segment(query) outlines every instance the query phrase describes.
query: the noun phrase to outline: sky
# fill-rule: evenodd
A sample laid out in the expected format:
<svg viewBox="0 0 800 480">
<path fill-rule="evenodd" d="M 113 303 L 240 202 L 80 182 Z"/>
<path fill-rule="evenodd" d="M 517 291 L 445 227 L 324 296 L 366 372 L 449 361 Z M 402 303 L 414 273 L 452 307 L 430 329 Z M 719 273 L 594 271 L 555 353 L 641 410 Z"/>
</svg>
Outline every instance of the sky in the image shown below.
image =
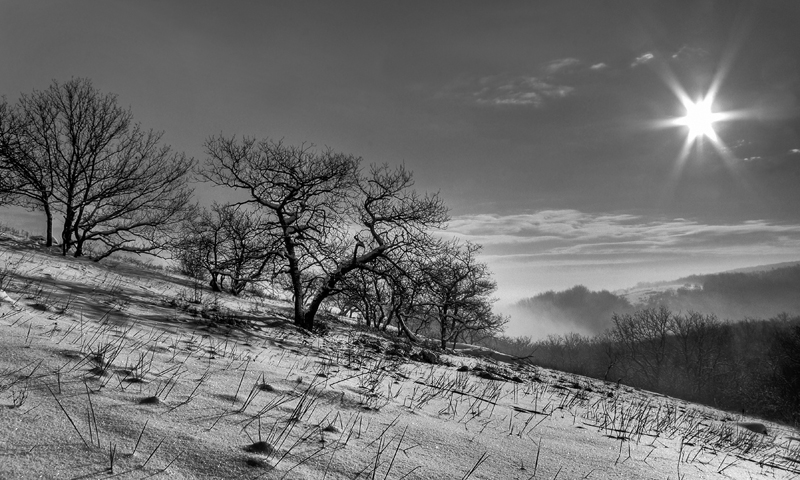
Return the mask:
<svg viewBox="0 0 800 480">
<path fill-rule="evenodd" d="M 243 135 L 310 143 L 363 157 L 365 163 L 403 164 L 413 172 L 419 191 L 439 192 L 451 209 L 450 235 L 484 244 L 483 256 L 497 279 L 500 309 L 520 299 L 581 284 L 595 290 L 627 288 L 641 282 L 800 259 L 800 13 L 800 3 L 791 1 L 538 1 L 534 2 L 414 1 L 84 1 L 0 1 L 0 93 L 13 103 L 20 95 L 74 77 L 88 77 L 100 91 L 114 93 L 144 127 L 164 131 L 165 142 L 203 162 L 203 141 L 211 135 Z M 687 102 L 705 98 L 717 120 L 709 133 L 690 141 L 689 128 L 676 120 L 686 115 Z M 32 215 L 4 209 L 0 222 L 30 226 Z M 531 319 L 512 318 L 510 334 L 529 334 L 536 331 Z"/>
</svg>

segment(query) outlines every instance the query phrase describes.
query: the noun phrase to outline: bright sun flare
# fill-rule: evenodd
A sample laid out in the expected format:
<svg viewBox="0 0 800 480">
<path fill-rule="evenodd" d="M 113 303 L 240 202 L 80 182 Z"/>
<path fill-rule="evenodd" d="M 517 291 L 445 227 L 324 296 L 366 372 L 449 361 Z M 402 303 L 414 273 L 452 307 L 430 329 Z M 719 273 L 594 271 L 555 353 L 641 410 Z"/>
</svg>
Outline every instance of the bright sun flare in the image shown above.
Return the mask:
<svg viewBox="0 0 800 480">
<path fill-rule="evenodd" d="M 707 137 L 713 140 L 717 138 L 713 126 L 714 122 L 718 120 L 712 110 L 711 100 L 707 98 L 696 102 L 687 102 L 685 106 L 687 114 L 679 119 L 679 124 L 686 125 L 689 129 L 689 135 L 691 140 L 699 138 Z"/>
<path fill-rule="evenodd" d="M 691 97 L 667 64 L 660 72 L 663 80 L 683 107 L 684 115 L 654 121 L 655 128 L 670 128 L 679 127 L 686 135 L 681 149 L 676 158 L 673 178 L 677 180 L 690 157 L 699 160 L 706 159 L 711 151 L 705 147 L 707 139 L 715 154 L 728 166 L 734 165 L 736 158 L 731 148 L 727 147 L 716 131 L 720 126 L 719 124 L 752 116 L 753 112 L 745 110 L 718 110 L 722 105 L 716 101 L 725 77 L 734 59 L 735 49 L 732 49 L 721 58 L 713 78 L 704 92 L 694 92 L 697 96 Z"/>
</svg>

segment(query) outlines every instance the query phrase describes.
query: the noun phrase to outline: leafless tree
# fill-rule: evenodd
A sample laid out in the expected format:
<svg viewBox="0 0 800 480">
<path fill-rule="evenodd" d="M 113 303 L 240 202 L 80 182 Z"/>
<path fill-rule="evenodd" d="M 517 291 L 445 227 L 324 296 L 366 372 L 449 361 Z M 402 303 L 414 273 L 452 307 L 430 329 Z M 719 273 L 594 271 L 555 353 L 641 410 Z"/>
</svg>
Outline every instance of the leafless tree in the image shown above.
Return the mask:
<svg viewBox="0 0 800 480">
<path fill-rule="evenodd" d="M 12 172 L 14 190 L 12 194 L 23 202 L 31 202 L 45 211 L 51 232 L 53 208 L 63 214 L 62 253 L 66 255 L 74 246 L 74 256 L 83 256 L 89 242 L 96 246 L 98 260 L 118 251 L 159 254 L 165 244 L 174 239 L 175 230 L 185 218 L 191 195 L 187 179 L 194 161 L 161 144 L 162 133 L 145 130 L 133 122 L 132 113 L 120 107 L 114 95 L 100 93 L 88 79 L 73 79 L 64 83 L 54 82 L 48 89 L 21 96 L 12 116 L 16 118 L 3 155 L 4 170 Z"/>
<path fill-rule="evenodd" d="M 258 212 L 242 206 L 213 204 L 210 210 L 205 209 L 184 226 L 184 238 L 173 251 L 174 257 L 178 259 L 188 274 L 196 278 L 208 275 L 212 291 L 222 291 L 225 279 L 229 280 L 228 292 L 238 296 L 248 285 L 261 280 L 273 278 L 274 271 L 273 267 L 278 256 L 278 250 L 273 237 L 268 234 Z"/>
<path fill-rule="evenodd" d="M 460 339 L 473 340 L 477 334 L 486 335 L 499 333 L 507 321 L 504 317 L 494 314 L 491 308 L 494 301 L 491 296 L 497 287 L 486 265 L 476 259 L 482 247 L 474 243 L 459 244 L 455 242 L 441 244 L 439 249 L 423 267 L 426 287 L 422 303 L 430 308 L 430 314 L 438 324 L 441 347 L 445 348 L 448 342 L 456 343 Z"/>
<path fill-rule="evenodd" d="M 337 296 L 337 301 L 350 310 L 357 313 L 367 327 L 381 328 L 387 326 L 391 319 L 392 314 L 391 301 L 392 291 L 391 278 L 376 271 L 372 270 L 361 269 L 353 272 L 340 282 L 339 287 L 340 292 Z"/>
<path fill-rule="evenodd" d="M 692 395 L 699 397 L 704 390 L 708 393 L 715 387 L 717 375 L 721 373 L 725 358 L 730 334 L 729 329 L 713 314 L 706 315 L 696 312 L 689 312 L 684 315 L 674 315 L 673 326 L 679 360 L 678 364 L 684 371 L 683 381 L 690 385 Z"/>
<path fill-rule="evenodd" d="M 53 169 L 48 156 L 41 151 L 45 146 L 35 144 L 26 132 L 37 127 L 33 124 L 34 116 L 29 114 L 23 109 L 11 107 L 4 98 L 0 102 L 0 202 L 42 211 L 46 218 L 46 246 L 52 246 L 53 234 Z"/>
<path fill-rule="evenodd" d="M 309 145 L 291 146 L 269 140 L 241 139 L 220 137 L 212 137 L 205 143 L 209 158 L 204 177 L 215 184 L 245 191 L 249 198 L 240 204 L 257 204 L 264 214 L 263 225 L 281 244 L 282 273 L 285 277 L 294 299 L 294 320 L 297 325 L 310 330 L 322 302 L 339 292 L 339 286 L 346 276 L 356 270 L 369 268 L 382 258 L 388 259 L 396 252 L 412 245 L 428 234 L 428 228 L 440 226 L 447 218 L 446 209 L 438 196 L 421 196 L 410 190 L 413 184 L 411 174 L 403 168 L 393 169 L 385 165 L 371 167 L 367 175 L 362 175 L 359 169 L 360 158 L 327 150 L 317 152 Z"/>
<path fill-rule="evenodd" d="M 659 308 L 650 308 L 639 310 L 631 314 L 614 314 L 612 318 L 613 323 L 612 334 L 615 341 L 620 347 L 624 353 L 625 359 L 635 366 L 636 373 L 641 375 L 648 388 L 657 389 L 661 386 L 662 379 L 669 353 L 669 343 L 674 327 L 674 314 L 663 306 Z"/>
<path fill-rule="evenodd" d="M 186 221 L 182 228 L 182 240 L 173 246 L 171 256 L 177 262 L 180 272 L 196 280 L 209 280 L 209 287 L 216 292 L 221 291 L 223 286 L 223 278 L 218 267 L 224 260 L 224 250 L 222 246 L 225 238 L 222 222 L 215 221 L 214 216 L 206 210 L 199 210 L 196 215 Z"/>
<path fill-rule="evenodd" d="M 391 258 L 379 260 L 368 269 L 359 269 L 344 279 L 340 286 L 340 292 L 337 298 L 342 307 L 359 313 L 366 325 L 385 330 L 394 323 L 400 332 L 412 342 L 417 342 L 418 338 L 409 323 L 419 332 L 431 323 L 430 313 L 431 309 L 425 298 L 426 291 L 425 278 L 422 267 L 427 258 L 440 242 L 428 238 L 429 241 L 416 244 L 411 248 L 396 252 Z"/>
</svg>

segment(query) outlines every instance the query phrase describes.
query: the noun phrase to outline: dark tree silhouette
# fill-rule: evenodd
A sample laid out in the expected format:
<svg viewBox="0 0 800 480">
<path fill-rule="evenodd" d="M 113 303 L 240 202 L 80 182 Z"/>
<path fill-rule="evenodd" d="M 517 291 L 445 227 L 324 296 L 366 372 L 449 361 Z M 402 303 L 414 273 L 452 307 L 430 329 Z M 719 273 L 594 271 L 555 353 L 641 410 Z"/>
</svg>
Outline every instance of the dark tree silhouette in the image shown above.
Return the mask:
<svg viewBox="0 0 800 480">
<path fill-rule="evenodd" d="M 73 79 L 64 83 L 55 82 L 46 90 L 22 96 L 11 114 L 10 133 L 5 134 L 2 169 L 11 174 L 11 194 L 23 204 L 28 203 L 44 210 L 51 230 L 53 208 L 63 214 L 62 252 L 65 256 L 73 247 L 75 257 L 83 256 L 89 242 L 96 246 L 96 261 L 118 251 L 157 254 L 170 242 L 189 209 L 191 191 L 188 187 L 188 175 L 194 162 L 161 143 L 161 133 L 145 130 L 133 122 L 133 114 L 117 105 L 116 95 L 99 93 L 88 79 Z"/>
<path fill-rule="evenodd" d="M 279 254 L 279 247 L 266 230 L 259 213 L 241 206 L 213 204 L 210 210 L 203 209 L 199 214 L 184 226 L 183 239 L 173 251 L 173 257 L 179 260 L 185 273 L 195 278 L 207 278 L 212 291 L 221 291 L 224 287 L 224 280 L 229 279 L 228 291 L 235 296 L 241 294 L 247 286 L 254 282 L 274 278 L 274 266 Z"/>
<path fill-rule="evenodd" d="M 389 259 L 380 259 L 368 269 L 359 269 L 344 279 L 340 286 L 337 304 L 342 311 L 357 312 L 366 325 L 385 330 L 390 324 L 395 323 L 400 331 L 413 343 L 419 340 L 408 324 L 412 323 L 419 329 L 428 325 L 430 309 L 425 300 L 426 285 L 423 267 L 430 255 L 438 247 L 438 242 L 419 243 L 412 248 L 398 252 Z"/>
<path fill-rule="evenodd" d="M 624 353 L 625 357 L 632 365 L 636 371 L 645 381 L 648 388 L 655 389 L 659 388 L 663 379 L 662 375 L 667 364 L 669 341 L 673 330 L 674 320 L 674 314 L 665 307 L 639 310 L 631 314 L 614 314 L 612 318 L 614 325 L 612 331 L 613 337 Z"/>
<path fill-rule="evenodd" d="M 429 228 L 440 226 L 447 218 L 447 211 L 438 196 L 421 196 L 410 190 L 413 184 L 411 173 L 402 168 L 393 169 L 385 165 L 371 167 L 367 176 L 359 172 L 360 158 L 327 150 L 318 152 L 308 145 L 290 146 L 269 140 L 227 138 L 220 136 L 207 140 L 208 165 L 202 176 L 215 184 L 245 191 L 250 198 L 240 203 L 258 205 L 264 214 L 263 223 L 265 228 L 281 245 L 281 271 L 293 295 L 295 324 L 309 330 L 313 328 L 315 317 L 323 301 L 339 292 L 340 283 L 351 271 L 369 268 L 382 258 L 387 259 L 398 251 L 409 248 L 427 237 Z"/>
<path fill-rule="evenodd" d="M 789 413 L 795 423 L 800 420 L 800 325 L 795 325 L 790 328 L 781 329 L 775 337 L 775 342 L 777 346 L 772 353 L 775 358 L 776 367 L 772 383 L 778 394 L 788 408 L 784 409 Z"/>
<path fill-rule="evenodd" d="M 496 283 L 492 278 L 487 266 L 476 259 L 481 249 L 480 245 L 468 243 L 462 245 L 454 242 L 441 244 L 439 248 L 422 267 L 425 287 L 421 304 L 429 309 L 429 316 L 438 323 L 441 347 L 445 348 L 448 342 L 456 343 L 459 339 L 472 340 L 477 333 L 489 335 L 499 333 L 507 320 L 491 311 L 494 300 L 490 297 L 496 290 Z"/>
<path fill-rule="evenodd" d="M 43 211 L 46 219 L 46 246 L 53 246 L 53 170 L 50 157 L 41 151 L 46 147 L 38 144 L 26 133 L 37 129 L 38 125 L 34 124 L 34 112 L 28 112 L 24 107 L 24 96 L 21 107 L 15 108 L 9 105 L 4 97 L 0 103 L 0 202 Z"/>
</svg>

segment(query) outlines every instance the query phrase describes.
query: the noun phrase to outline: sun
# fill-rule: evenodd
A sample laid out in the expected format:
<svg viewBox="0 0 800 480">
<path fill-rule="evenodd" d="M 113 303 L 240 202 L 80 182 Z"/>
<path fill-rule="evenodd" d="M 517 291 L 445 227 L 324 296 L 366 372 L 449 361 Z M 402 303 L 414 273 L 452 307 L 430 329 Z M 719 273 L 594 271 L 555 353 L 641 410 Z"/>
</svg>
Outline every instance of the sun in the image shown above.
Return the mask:
<svg viewBox="0 0 800 480">
<path fill-rule="evenodd" d="M 665 119 L 654 122 L 655 128 L 678 127 L 685 132 L 685 140 L 676 160 L 676 170 L 680 171 L 687 160 L 691 157 L 699 159 L 706 158 L 704 147 L 705 139 L 713 148 L 727 163 L 731 164 L 736 161 L 730 150 L 724 143 L 717 133 L 720 124 L 733 120 L 747 117 L 749 113 L 742 111 L 720 111 L 716 109 L 716 101 L 719 90 L 719 82 L 717 82 L 703 94 L 693 98 L 683 88 L 675 78 L 668 82 L 683 109 L 683 115 Z"/>
<path fill-rule="evenodd" d="M 713 98 L 707 95 L 705 98 L 695 101 L 684 99 L 685 116 L 677 118 L 675 124 L 689 127 L 688 140 L 692 142 L 706 138 L 716 141 L 718 140 L 717 135 L 714 129 L 714 123 L 722 119 L 721 115 L 713 112 Z"/>
<path fill-rule="evenodd" d="M 684 105 L 686 112 L 684 116 L 679 118 L 677 124 L 687 126 L 689 130 L 688 134 L 690 141 L 701 139 L 706 137 L 712 140 L 717 140 L 717 136 L 714 128 L 714 123 L 719 120 L 718 116 L 712 110 L 712 99 L 708 97 L 695 102 L 687 101 Z"/>
</svg>

